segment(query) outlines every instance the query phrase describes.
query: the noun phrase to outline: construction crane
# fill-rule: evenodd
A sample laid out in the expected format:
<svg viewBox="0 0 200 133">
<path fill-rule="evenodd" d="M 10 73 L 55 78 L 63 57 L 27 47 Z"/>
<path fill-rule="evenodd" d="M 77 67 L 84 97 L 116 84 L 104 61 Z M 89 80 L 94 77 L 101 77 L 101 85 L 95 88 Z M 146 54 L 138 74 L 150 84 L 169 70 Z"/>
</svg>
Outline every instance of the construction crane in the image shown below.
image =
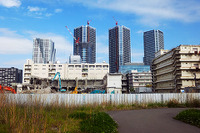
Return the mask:
<svg viewBox="0 0 200 133">
<path fill-rule="evenodd" d="M 91 20 L 87 20 L 87 24 L 89 27 L 89 23 L 90 25 Z"/>
<path fill-rule="evenodd" d="M 78 39 L 76 39 L 70 30 L 67 26 L 65 26 L 68 30 L 70 34 L 71 34 L 74 39 L 76 44 L 78 45 L 79 43 L 79 36 Z"/>
<path fill-rule="evenodd" d="M 13 88 L 6 86 L 1 86 L 0 84 L 0 93 L 3 93 L 5 91 L 9 91 L 13 93 L 14 94 L 16 94 L 16 92 Z"/>
<path fill-rule="evenodd" d="M 116 20 L 113 16 L 114 21 L 115 19 L 116 25 L 117 26 L 118 25 L 118 21 L 116 21 Z"/>
<path fill-rule="evenodd" d="M 64 92 L 67 90 L 63 89 L 62 88 L 61 83 L 60 72 L 57 72 L 52 80 L 53 82 L 58 74 L 59 89 L 59 91 Z"/>
</svg>

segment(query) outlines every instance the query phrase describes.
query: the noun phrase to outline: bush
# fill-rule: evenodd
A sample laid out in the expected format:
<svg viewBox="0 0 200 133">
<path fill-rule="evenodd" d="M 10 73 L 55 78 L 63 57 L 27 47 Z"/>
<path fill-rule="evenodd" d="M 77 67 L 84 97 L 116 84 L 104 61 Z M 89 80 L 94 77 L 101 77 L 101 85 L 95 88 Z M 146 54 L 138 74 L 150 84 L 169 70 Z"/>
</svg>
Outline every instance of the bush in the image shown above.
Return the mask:
<svg viewBox="0 0 200 133">
<path fill-rule="evenodd" d="M 193 100 L 192 100 L 188 102 L 187 101 L 185 105 L 187 106 L 185 107 L 193 107 L 197 108 L 200 107 L 200 100 L 199 99 L 195 99 Z"/>
<path fill-rule="evenodd" d="M 179 113 L 175 118 L 176 119 L 192 125 L 194 125 L 200 128 L 200 110 L 194 109 L 188 109 L 190 110 L 185 110 Z"/>
<path fill-rule="evenodd" d="M 69 114 L 68 118 L 69 116 L 69 118 L 80 119 L 85 119 L 89 117 L 89 115 L 84 112 L 76 112 Z"/>
<path fill-rule="evenodd" d="M 170 100 L 167 104 L 167 107 L 171 108 L 180 107 L 179 102 L 177 100 L 173 99 L 174 100 Z"/>
<path fill-rule="evenodd" d="M 112 133 L 117 132 L 117 125 L 109 115 L 104 112 L 99 112 L 97 113 L 93 113 L 89 119 L 86 119 L 80 122 L 80 128 L 82 132 L 97 133 Z"/>
<path fill-rule="evenodd" d="M 146 106 L 149 108 L 153 108 L 166 107 L 166 104 L 162 103 L 150 103 Z"/>
</svg>

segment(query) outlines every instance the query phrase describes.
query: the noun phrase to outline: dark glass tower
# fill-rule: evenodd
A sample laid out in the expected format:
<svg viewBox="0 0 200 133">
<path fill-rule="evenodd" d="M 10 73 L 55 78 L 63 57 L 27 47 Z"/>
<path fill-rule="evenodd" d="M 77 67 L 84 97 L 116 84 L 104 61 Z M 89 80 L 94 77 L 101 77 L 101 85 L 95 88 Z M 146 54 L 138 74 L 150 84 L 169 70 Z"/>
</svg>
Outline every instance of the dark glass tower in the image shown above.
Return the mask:
<svg viewBox="0 0 200 133">
<path fill-rule="evenodd" d="M 96 29 L 92 27 L 87 25 L 88 26 L 82 26 L 74 29 L 74 36 L 77 40 L 79 37 L 79 42 L 77 45 L 74 39 L 74 55 L 80 55 L 82 60 L 82 63 L 95 63 L 96 61 Z"/>
<path fill-rule="evenodd" d="M 158 30 L 152 30 L 144 32 L 143 39 L 144 37 L 144 56 L 143 61 L 145 65 L 151 65 L 152 60 L 155 58 L 155 53 L 159 51 L 160 49 L 164 49 L 164 39 L 163 35 L 164 36 L 162 31 Z"/>
<path fill-rule="evenodd" d="M 110 73 L 118 73 L 119 67 L 119 66 L 124 65 L 126 64 L 124 63 L 130 63 L 131 61 L 131 57 L 130 40 L 130 29 L 124 26 L 116 26 L 116 27 L 109 29 L 109 57 Z"/>
</svg>

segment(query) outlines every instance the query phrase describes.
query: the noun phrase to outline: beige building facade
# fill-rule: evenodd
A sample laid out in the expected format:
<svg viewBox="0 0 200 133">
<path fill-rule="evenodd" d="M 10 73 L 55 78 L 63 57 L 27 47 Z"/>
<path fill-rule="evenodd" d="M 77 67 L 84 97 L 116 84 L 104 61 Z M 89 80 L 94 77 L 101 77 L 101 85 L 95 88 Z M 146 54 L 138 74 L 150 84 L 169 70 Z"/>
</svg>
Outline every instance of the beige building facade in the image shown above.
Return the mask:
<svg viewBox="0 0 200 133">
<path fill-rule="evenodd" d="M 49 79 L 53 79 L 56 73 L 59 72 L 62 80 L 73 80 L 77 78 L 79 80 L 86 80 L 84 79 L 91 80 L 103 80 L 103 78 L 108 72 L 109 74 L 109 64 L 105 63 L 100 63 L 90 64 L 86 63 L 76 64 L 59 64 L 61 63 L 53 64 L 34 64 L 32 60 L 26 60 L 28 61 L 24 64 L 23 73 L 23 83 L 29 83 L 30 81 L 30 77 L 32 76 L 36 77 Z"/>
<path fill-rule="evenodd" d="M 128 81 L 130 89 L 133 88 L 136 92 L 136 90 L 139 90 L 145 88 L 151 88 L 152 84 L 152 76 L 151 71 L 145 72 L 139 72 L 136 70 L 131 70 L 127 75 L 128 77 Z M 140 91 L 137 91 L 137 93 L 138 92 Z"/>
<path fill-rule="evenodd" d="M 158 52 L 156 57 L 153 61 L 152 66 L 153 88 L 155 92 L 160 92 L 160 93 L 164 92 L 168 93 L 177 92 L 199 92 L 199 88 L 200 70 L 200 45 L 181 45 L 169 51 L 160 51 Z"/>
</svg>

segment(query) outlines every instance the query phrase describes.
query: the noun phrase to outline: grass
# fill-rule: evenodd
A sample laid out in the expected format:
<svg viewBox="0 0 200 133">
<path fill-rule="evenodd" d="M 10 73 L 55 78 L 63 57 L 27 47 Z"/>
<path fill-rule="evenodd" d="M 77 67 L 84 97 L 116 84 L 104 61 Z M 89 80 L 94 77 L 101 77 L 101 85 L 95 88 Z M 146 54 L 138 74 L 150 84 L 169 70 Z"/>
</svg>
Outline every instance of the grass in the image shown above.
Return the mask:
<svg viewBox="0 0 200 133">
<path fill-rule="evenodd" d="M 147 109 L 156 108 L 179 107 L 200 107 L 200 100 L 190 100 L 185 103 L 180 103 L 176 100 L 172 100 L 166 103 L 136 103 L 131 105 L 119 104 L 121 105 L 107 104 L 106 103 L 99 105 L 98 104 L 92 105 L 86 105 L 77 107 L 73 106 L 70 107 L 61 105 L 57 102 L 53 104 L 44 106 L 37 101 L 31 105 L 25 104 L 21 105 L 21 104 L 12 103 L 12 101 L 6 101 L 6 95 L 0 95 L 0 132 L 6 132 L 10 133 L 19 132 L 47 132 L 51 133 L 56 132 L 63 132 L 74 133 L 89 132 L 94 133 L 102 132 L 106 133 L 117 132 L 117 125 L 108 114 L 104 113 L 107 111 L 114 110 L 124 110 Z"/>
<path fill-rule="evenodd" d="M 192 125 L 196 126 L 200 128 L 200 110 L 196 109 L 187 109 L 189 110 L 185 110 L 179 113 L 175 118 L 176 119 Z"/>
</svg>

